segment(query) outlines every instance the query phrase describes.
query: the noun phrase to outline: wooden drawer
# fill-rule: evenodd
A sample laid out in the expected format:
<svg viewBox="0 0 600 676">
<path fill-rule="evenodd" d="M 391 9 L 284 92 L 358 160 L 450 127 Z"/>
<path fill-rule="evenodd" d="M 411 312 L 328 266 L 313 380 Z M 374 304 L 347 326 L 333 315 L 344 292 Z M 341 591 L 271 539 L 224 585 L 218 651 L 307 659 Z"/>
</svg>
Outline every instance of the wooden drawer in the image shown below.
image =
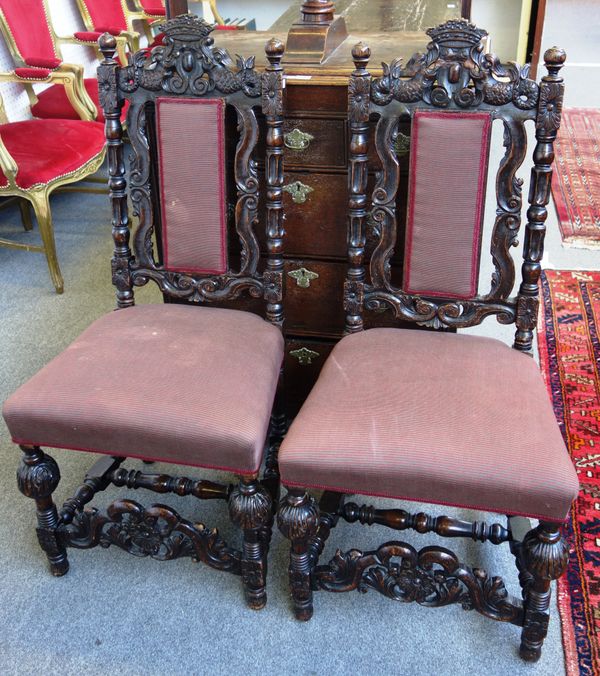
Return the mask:
<svg viewBox="0 0 600 676">
<path fill-rule="evenodd" d="M 315 383 L 323 365 L 334 346 L 335 342 L 291 338 L 286 340 L 285 346 L 284 369 L 285 407 L 288 418 L 292 419 L 296 415 Z"/>
<path fill-rule="evenodd" d="M 290 259 L 285 261 L 285 328 L 286 334 L 313 336 L 321 336 L 329 338 L 336 338 L 342 336 L 344 327 L 343 290 L 346 267 L 344 263 L 321 262 L 312 260 Z"/>
</svg>

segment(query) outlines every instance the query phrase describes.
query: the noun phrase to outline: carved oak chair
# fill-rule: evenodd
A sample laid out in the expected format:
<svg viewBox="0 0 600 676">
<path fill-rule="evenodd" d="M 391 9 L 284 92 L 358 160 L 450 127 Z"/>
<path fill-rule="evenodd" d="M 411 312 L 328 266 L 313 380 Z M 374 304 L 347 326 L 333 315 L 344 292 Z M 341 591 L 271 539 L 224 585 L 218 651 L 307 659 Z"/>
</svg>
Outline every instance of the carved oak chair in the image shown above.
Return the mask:
<svg viewBox="0 0 600 676">
<path fill-rule="evenodd" d="M 75 342 L 7 400 L 3 413 L 12 437 L 25 453 L 17 475 L 20 490 L 37 504 L 39 542 L 56 576 L 68 571 L 66 547 L 85 548 L 114 545 L 134 554 L 164 560 L 184 556 L 241 576 L 249 606 L 259 609 L 265 604 L 266 561 L 278 491 L 277 439 L 281 434 L 281 415 L 274 415 L 264 479 L 258 480 L 283 358 L 282 260 L 282 43 L 272 39 L 265 48 L 270 64 L 262 76 L 255 71 L 253 58 L 233 63 L 226 51 L 213 46 L 212 26 L 188 14 L 164 24 L 165 46 L 137 53 L 132 64 L 122 68 L 115 59 L 115 37 L 105 34 L 99 43 L 105 57 L 99 69 L 100 93 L 105 116 L 113 219 L 114 255 L 111 263 L 119 310 L 96 321 Z M 105 513 L 85 508 L 97 492 L 111 485 L 227 501 L 232 522 L 244 533 L 241 551 L 226 544 L 215 530 L 188 521 L 163 504 L 146 508 L 128 499 L 115 501 Z M 41 449 L 47 446 L 105 454 L 87 475 L 82 486 L 58 511 L 51 497 L 60 479 L 57 463 Z M 223 470 L 240 476 L 235 485 L 130 471 L 120 467 L 126 457 Z M 153 280 L 170 299 L 197 302 L 134 306 L 134 288 Z M 225 108 L 237 115 L 239 134 L 231 168 L 225 164 Z M 261 264 L 257 234 L 259 185 L 265 182 L 267 255 Z M 259 136 L 256 109 L 262 109 L 267 129 L 264 182 L 259 179 L 254 153 Z M 246 311 L 204 306 L 246 297 L 262 303 L 267 319 Z M 129 100 L 128 125 L 133 152 L 129 180 L 125 169 L 121 109 Z M 233 206 L 231 229 L 237 233 L 239 260 L 228 254 L 228 196 Z M 138 218 L 131 251 L 127 195 Z M 235 188 L 228 194 L 225 178 L 231 169 Z"/>
<path fill-rule="evenodd" d="M 373 80 L 367 71 L 370 49 L 361 43 L 352 50 L 356 68 L 349 84 L 350 186 L 347 278 L 344 291 L 347 334 L 331 353 L 314 388 L 279 449 L 281 478 L 288 491 L 278 510 L 278 527 L 291 542 L 290 583 L 296 617 L 307 621 L 313 613 L 313 591 L 375 590 L 395 600 L 437 607 L 457 602 L 486 616 L 522 627 L 520 655 L 526 660 L 538 660 L 547 629 L 551 582 L 564 572 L 568 551 L 560 530 L 579 488 L 576 473 L 566 450 L 537 366 L 530 356 L 538 308 L 538 290 L 555 140 L 560 121 L 564 80 L 558 75 L 566 54 L 556 47 L 545 52 L 547 74 L 538 85 L 527 77 L 529 69 L 503 64 L 482 50 L 487 33 L 464 21 L 451 21 L 428 31 L 431 41 L 425 54 L 414 56 L 404 68 L 399 60 L 383 67 L 383 76 Z M 404 541 L 389 541 L 375 551 L 339 551 L 327 565 L 319 561 L 326 539 L 340 518 L 346 521 L 510 545 L 518 569 L 523 601 L 509 597 L 501 578 L 462 564 L 452 551 L 435 545 L 418 551 Z M 495 270 L 490 290 L 479 291 L 478 269 L 482 243 L 482 221 L 492 121 L 503 125 L 506 151 L 496 175 L 497 211 L 490 241 Z M 446 328 L 469 328 L 494 315 L 501 324 L 516 323 L 515 350 L 494 339 L 447 332 L 380 328 L 363 330 L 363 315 L 375 311 L 390 311 L 400 320 Z M 362 494 L 484 510 L 509 515 L 508 524 L 476 522 L 345 502 L 348 494 Z M 520 284 L 514 297 L 515 267 L 509 250 L 515 245 L 521 218 L 521 180 L 515 176 L 526 155 L 525 122 L 534 122 L 536 135 Z M 400 169 L 396 151 L 400 120 L 411 118 L 408 218 L 405 239 L 398 238 L 396 211 Z M 383 168 L 371 195 L 367 194 L 369 130 L 372 118 L 376 121 L 375 146 Z M 403 276 L 389 261 L 403 240 Z M 367 222 L 371 222 L 375 248 L 366 266 Z M 307 489 L 324 489 L 319 505 Z"/>
<path fill-rule="evenodd" d="M 57 35 L 51 23 L 48 0 L 0 0 L 0 30 L 17 67 L 10 73 L 0 73 L 0 82 L 18 82 L 24 86 L 30 99 L 32 113 L 36 118 L 53 119 L 75 119 L 104 121 L 98 102 L 98 84 L 96 78 L 84 78 L 83 66 L 64 62 L 60 49 L 62 44 L 75 44 L 97 48 L 97 39 L 87 33 L 80 33 L 73 36 L 63 37 Z M 115 39 L 120 53 L 124 54 L 127 46 L 127 36 L 117 35 Z M 33 88 L 33 84 L 48 84 L 47 88 L 37 94 Z"/>
</svg>

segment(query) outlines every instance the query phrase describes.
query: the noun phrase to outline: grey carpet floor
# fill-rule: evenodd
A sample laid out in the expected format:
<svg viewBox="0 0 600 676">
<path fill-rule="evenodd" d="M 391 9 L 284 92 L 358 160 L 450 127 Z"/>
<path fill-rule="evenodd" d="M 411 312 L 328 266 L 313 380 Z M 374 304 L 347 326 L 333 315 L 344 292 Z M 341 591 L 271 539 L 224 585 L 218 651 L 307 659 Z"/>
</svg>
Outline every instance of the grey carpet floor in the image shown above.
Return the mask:
<svg viewBox="0 0 600 676">
<path fill-rule="evenodd" d="M 0 640 L 0 674 L 204 674 L 208 673 L 369 674 L 375 671 L 387 674 L 561 674 L 564 669 L 559 620 L 553 601 L 550 631 L 541 661 L 532 667 L 518 659 L 519 629 L 498 623 L 455 607 L 432 609 L 392 602 L 376 594 L 316 594 L 314 620 L 302 625 L 291 616 L 286 580 L 287 548 L 284 539 L 275 532 L 270 559 L 268 608 L 258 613 L 244 607 L 239 578 L 184 560 L 162 563 L 132 557 L 117 549 L 70 552 L 71 570 L 63 579 L 51 578 L 34 534 L 34 504 L 19 494 L 13 477 L 20 453 L 0 424 Z M 44 261 L 40 255 L 0 249 L 0 401 L 61 350 L 93 320 L 113 308 L 113 292 L 108 275 L 111 246 L 108 206 L 106 196 L 62 194 L 53 199 L 58 249 L 65 280 L 65 294 L 59 297 L 52 292 Z M 463 560 L 506 578 L 510 592 L 518 593 L 513 561 L 507 547 L 480 546 L 460 541 L 451 543 Z M 139 491 L 128 494 L 146 504 L 162 502 L 173 506 L 188 518 L 219 526 L 225 538 L 236 538 L 227 522 L 224 504 L 203 503 Z M 326 554 L 331 554 L 337 546 L 372 548 L 399 535 L 377 526 L 369 529 L 342 524 L 334 533 Z M 94 460 L 90 454 L 52 450 L 64 476 L 56 493 L 58 503 L 71 495 Z M 2 231 L 24 240 L 37 234 L 21 232 L 16 209 L 1 212 Z M 434 536 L 401 535 L 417 547 L 444 541 Z M 138 302 L 160 302 L 157 292 L 149 287 L 138 291 Z M 99 496 L 95 504 L 101 507 L 124 492 L 114 488 Z M 200 471 L 181 468 L 182 475 L 200 476 Z M 468 512 L 444 511 L 473 517 Z M 418 512 L 420 504 L 406 507 Z M 156 465 L 156 471 L 173 469 Z M 136 460 L 127 466 L 142 466 Z"/>
</svg>

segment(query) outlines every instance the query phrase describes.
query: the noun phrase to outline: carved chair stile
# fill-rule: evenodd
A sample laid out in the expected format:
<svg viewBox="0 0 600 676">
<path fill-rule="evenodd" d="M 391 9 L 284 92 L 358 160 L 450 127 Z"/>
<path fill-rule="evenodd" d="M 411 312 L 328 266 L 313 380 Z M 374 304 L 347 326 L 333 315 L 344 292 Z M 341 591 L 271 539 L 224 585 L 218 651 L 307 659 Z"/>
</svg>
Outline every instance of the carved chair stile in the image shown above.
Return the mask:
<svg viewBox="0 0 600 676">
<path fill-rule="evenodd" d="M 119 310 L 98 320 L 74 344 L 5 402 L 4 415 L 12 436 L 25 453 L 17 475 L 20 490 L 37 503 L 38 537 L 55 576 L 68 572 L 67 548 L 119 547 L 135 555 L 167 560 L 184 556 L 241 576 L 248 605 L 258 610 L 266 604 L 266 563 L 279 487 L 277 453 L 284 427 L 275 402 L 283 357 L 282 255 L 283 43 L 272 39 L 265 48 L 269 64 L 262 76 L 255 71 L 253 59 L 232 61 L 226 52 L 213 45 L 212 27 L 189 14 L 164 23 L 165 45 L 138 52 L 127 67 L 116 62 L 116 38 L 106 33 L 99 42 L 104 58 L 99 69 L 100 98 L 105 117 L 114 246 L 112 270 Z M 130 499 L 116 500 L 104 513 L 86 507 L 97 493 L 111 485 L 227 501 L 230 519 L 241 530 L 243 543 L 239 550 L 225 543 L 216 530 L 188 521 L 164 504 L 145 508 Z M 229 261 L 221 223 L 225 217 L 222 147 L 225 105 L 237 112 L 239 136 L 234 163 L 237 196 L 235 220 L 242 250 L 239 270 Z M 58 511 L 51 497 L 60 479 L 58 467 L 42 445 L 105 453 L 89 472 L 80 488 Z M 240 477 L 235 485 L 122 469 L 126 457 L 224 470 Z M 263 111 L 267 127 L 265 171 L 267 258 L 265 271 L 260 270 L 257 240 L 259 181 L 253 153 L 258 140 L 257 108 Z M 135 306 L 133 289 L 152 280 L 170 297 L 195 299 L 202 306 L 166 304 Z M 236 300 L 246 295 L 263 300 L 266 319 L 240 310 L 205 307 L 215 300 Z M 128 126 L 133 153 L 129 173 L 125 165 L 121 114 L 128 101 Z M 138 221 L 130 248 L 129 195 Z M 152 385 L 140 385 L 140 374 L 152 362 Z M 266 444 L 268 449 L 263 477 L 258 477 Z M 154 253 L 154 242 L 164 247 Z"/>
<path fill-rule="evenodd" d="M 297 619 L 309 620 L 313 612 L 313 591 L 375 590 L 394 600 L 436 607 L 455 603 L 522 628 L 520 653 L 524 660 L 537 661 L 547 631 L 551 585 L 565 570 L 568 551 L 560 529 L 577 494 L 578 481 L 557 425 L 539 371 L 530 356 L 538 308 L 538 289 L 553 160 L 553 145 L 559 126 L 564 86 L 560 73 L 566 54 L 556 46 L 545 53 L 546 75 L 539 84 L 527 78 L 529 70 L 482 53 L 486 32 L 461 19 L 428 30 L 432 42 L 404 66 L 399 60 L 383 66 L 383 77 L 372 79 L 367 69 L 371 49 L 359 43 L 352 52 L 356 68 L 349 83 L 350 166 L 349 170 L 348 269 L 344 292 L 347 335 L 336 345 L 314 388 L 284 439 L 279 455 L 282 483 L 288 490 L 277 513 L 280 531 L 291 541 L 290 588 Z M 375 551 L 339 550 L 328 564 L 319 562 L 326 540 L 339 520 L 499 544 L 508 543 L 516 561 L 523 599 L 509 597 L 502 579 L 462 564 L 451 550 L 433 545 L 418 551 L 403 541 L 389 541 Z M 490 248 L 495 270 L 488 293 L 480 293 L 478 276 L 485 185 L 492 120 L 503 124 L 505 153 L 496 176 L 497 207 Z M 389 261 L 396 247 L 396 197 L 400 175 L 394 148 L 400 119 L 412 119 L 409 201 L 402 284 L 393 283 Z M 513 350 L 498 341 L 474 336 L 391 328 L 364 329 L 364 317 L 374 311 L 391 312 L 396 319 L 443 328 L 468 328 L 493 315 L 500 323 L 517 325 Z M 509 515 L 507 526 L 356 504 L 345 500 L 352 493 L 479 509 Z M 516 276 L 510 249 L 516 245 L 521 219 L 521 180 L 516 175 L 526 156 L 525 122 L 533 122 L 536 136 L 523 251 L 522 275 L 516 296 L 512 296 Z M 368 131 L 376 117 L 375 146 L 383 168 L 371 195 L 367 193 Z M 364 265 L 368 216 L 378 240 L 368 265 Z M 310 488 L 325 490 L 318 504 L 309 492 Z"/>
</svg>

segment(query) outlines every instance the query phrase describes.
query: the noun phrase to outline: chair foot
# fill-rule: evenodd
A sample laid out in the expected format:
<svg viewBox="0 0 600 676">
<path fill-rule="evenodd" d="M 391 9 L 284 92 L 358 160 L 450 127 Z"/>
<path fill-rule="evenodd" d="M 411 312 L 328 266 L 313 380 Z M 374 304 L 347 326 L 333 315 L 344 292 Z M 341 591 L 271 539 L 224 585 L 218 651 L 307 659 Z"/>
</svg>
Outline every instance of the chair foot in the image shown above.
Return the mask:
<svg viewBox="0 0 600 676">
<path fill-rule="evenodd" d="M 237 487 L 232 491 L 229 501 L 229 511 L 231 520 L 243 531 L 242 558 L 241 564 L 242 570 L 242 580 L 247 604 L 251 609 L 259 610 L 265 607 L 267 601 L 266 584 L 268 543 L 264 541 L 265 529 L 272 517 L 272 500 L 267 490 L 254 478 L 242 478 Z"/>
<path fill-rule="evenodd" d="M 522 543 L 522 559 L 526 570 L 532 577 L 525 594 L 524 603 L 525 615 L 521 638 L 520 655 L 525 661 L 534 662 L 540 658 L 544 640 L 547 634 L 549 617 L 549 608 L 551 597 L 551 581 L 559 578 L 565 571 L 568 559 L 568 548 L 563 538 L 558 524 L 541 522 L 538 527 L 528 532 Z"/>
<path fill-rule="evenodd" d="M 57 530 L 58 524 L 58 516 L 56 507 L 52 499 L 52 495 L 60 480 L 60 472 L 57 464 L 53 458 L 45 453 L 38 447 L 21 446 L 24 454 L 17 472 L 17 481 L 19 490 L 27 497 L 31 498 L 36 502 L 38 527 L 37 532 L 38 540 L 48 559 L 51 573 L 58 577 L 64 575 L 70 569 L 65 548 L 58 538 Z"/>
<path fill-rule="evenodd" d="M 291 543 L 289 574 L 290 589 L 296 618 L 301 621 L 309 621 L 313 614 L 313 595 L 311 581 L 311 574 L 314 563 L 310 555 L 309 546 L 310 539 L 316 534 L 319 518 L 319 511 L 316 501 L 309 495 L 305 489 L 295 489 L 291 488 L 281 502 L 278 512 L 278 527 L 282 533 Z"/>
</svg>

